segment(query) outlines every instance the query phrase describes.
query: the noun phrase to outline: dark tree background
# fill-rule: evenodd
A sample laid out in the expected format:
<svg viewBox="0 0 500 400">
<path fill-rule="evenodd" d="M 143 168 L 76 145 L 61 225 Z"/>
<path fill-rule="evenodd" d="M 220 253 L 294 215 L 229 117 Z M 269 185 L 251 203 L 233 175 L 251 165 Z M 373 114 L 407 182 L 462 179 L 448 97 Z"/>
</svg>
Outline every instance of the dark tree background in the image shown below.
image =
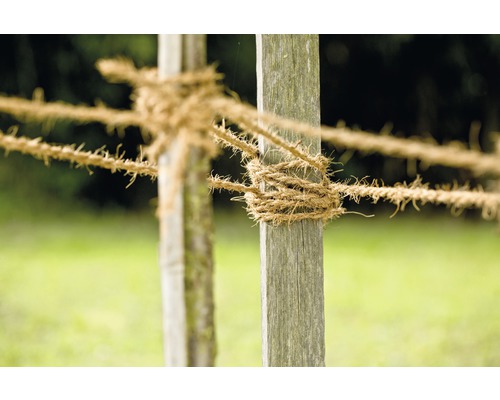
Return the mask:
<svg viewBox="0 0 500 400">
<path fill-rule="evenodd" d="M 341 119 L 349 126 L 378 133 L 386 124 L 392 125 L 392 132 L 400 136 L 431 135 L 439 142 L 468 141 L 471 123 L 478 120 L 481 124 L 480 144 L 488 151 L 492 147 L 490 133 L 499 130 L 498 112 L 500 101 L 500 36 L 490 35 L 320 35 L 322 114 L 322 123 L 333 126 Z M 44 88 L 46 100 L 91 104 L 101 101 L 112 107 L 128 108 L 130 91 L 127 86 L 107 84 L 94 68 L 96 59 L 120 55 L 131 57 L 138 66 L 155 65 L 157 38 L 153 35 L 1 35 L 0 40 L 0 93 L 30 97 L 36 87 Z M 96 169 L 91 177 L 86 170 L 69 169 L 65 163 L 53 162 L 50 168 L 41 168 L 41 161 L 12 153 L 8 158 L 0 158 L 0 196 L 12 195 L 37 196 L 65 201 L 78 199 L 102 206 L 146 207 L 156 195 L 156 185 L 141 177 L 126 191 L 129 178 Z M 255 63 L 255 41 L 253 35 L 208 35 L 208 57 L 225 75 L 225 84 L 240 95 L 242 100 L 255 104 L 256 90 Z M 135 157 L 142 138 L 136 129 L 128 129 L 123 139 L 110 135 L 98 124 L 79 126 L 68 123 L 57 123 L 53 129 L 32 124 L 21 124 L 0 113 L 0 128 L 4 131 L 13 125 L 21 125 L 20 134 L 31 136 L 45 135 L 49 142 L 86 143 L 86 149 L 95 149 L 105 145 L 112 150 L 123 140 L 123 147 L 128 157 Z M 405 161 L 375 155 L 361 157 L 356 153 L 351 157 L 326 145 L 325 153 L 337 159 L 348 160 L 338 178 L 367 176 L 381 178 L 388 184 L 415 178 Z M 467 172 L 432 166 L 427 170 L 416 169 L 426 181 L 439 182 L 474 180 Z M 237 177 L 242 172 L 238 158 L 228 155 L 214 161 L 214 170 Z M 227 194 L 215 194 L 216 202 L 226 204 Z"/>
</svg>

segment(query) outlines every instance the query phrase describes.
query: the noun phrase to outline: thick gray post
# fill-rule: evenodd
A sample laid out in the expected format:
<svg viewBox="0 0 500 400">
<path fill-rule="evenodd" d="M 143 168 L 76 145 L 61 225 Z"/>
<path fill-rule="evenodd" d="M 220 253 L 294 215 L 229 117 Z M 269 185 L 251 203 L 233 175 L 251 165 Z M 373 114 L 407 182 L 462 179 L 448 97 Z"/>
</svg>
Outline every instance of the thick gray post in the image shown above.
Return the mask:
<svg viewBox="0 0 500 400">
<path fill-rule="evenodd" d="M 286 225 L 274 227 L 266 223 L 260 224 L 263 366 L 324 366 L 325 350 L 324 327 L 324 296 L 322 222 L 305 220 Z M 306 122 L 316 127 L 320 124 L 319 57 L 319 40 L 317 35 L 257 35 L 257 61 L 258 109 Z M 293 132 L 281 131 L 283 137 L 292 141 L 301 140 L 303 145 L 313 154 L 320 153 L 320 140 L 304 137 Z M 273 149 L 271 144 L 261 139 L 258 144 L 264 163 L 275 163 L 282 160 L 281 154 Z"/>
</svg>

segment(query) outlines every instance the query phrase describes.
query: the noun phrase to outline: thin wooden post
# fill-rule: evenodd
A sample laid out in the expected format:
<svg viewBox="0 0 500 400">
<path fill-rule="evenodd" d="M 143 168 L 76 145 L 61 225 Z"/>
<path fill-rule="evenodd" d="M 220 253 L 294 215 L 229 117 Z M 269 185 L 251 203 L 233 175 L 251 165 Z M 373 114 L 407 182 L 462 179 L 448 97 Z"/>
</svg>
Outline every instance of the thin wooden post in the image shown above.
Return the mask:
<svg viewBox="0 0 500 400">
<path fill-rule="evenodd" d="M 322 223 L 318 221 L 304 220 L 288 225 L 275 227 L 265 223 L 260 224 L 263 366 L 324 366 L 325 349 L 324 330 L 324 293 Z M 317 35 L 257 35 L 257 101 L 259 110 L 307 122 L 317 127 L 320 123 L 319 58 L 319 40 Z M 307 138 L 293 132 L 280 131 L 283 137 L 292 141 L 299 140 L 313 154 L 320 153 L 320 140 Z M 270 143 L 261 138 L 259 145 L 264 163 L 275 163 L 282 160 L 281 152 L 275 151 Z"/>
<path fill-rule="evenodd" d="M 161 275 L 163 310 L 164 347 L 165 365 L 176 367 L 187 366 L 186 315 L 184 285 L 184 246 L 182 186 L 181 185 L 176 193 L 172 211 L 168 213 L 160 213 L 160 229 L 159 260 Z M 159 35 L 158 42 L 158 72 L 160 77 L 165 77 L 181 72 L 182 66 L 182 35 Z M 169 172 L 172 168 L 172 162 L 178 149 L 178 141 L 174 140 L 168 152 L 160 155 L 158 163 L 158 209 L 163 211 L 167 199 L 169 183 Z"/>
<path fill-rule="evenodd" d="M 212 252 L 213 224 L 213 215 L 212 200 L 206 181 L 211 169 L 210 159 L 204 150 L 200 148 L 194 148 L 190 151 L 186 174 L 186 181 L 184 193 L 184 223 L 186 271 L 185 282 L 186 287 L 185 292 L 187 318 L 188 366 L 214 366 L 216 353 L 213 292 L 213 256 Z M 207 60 L 206 43 L 206 35 L 183 35 L 183 70 L 194 70 L 206 65 Z"/>
<path fill-rule="evenodd" d="M 212 217 L 211 199 L 208 192 L 206 181 L 210 166 L 209 158 L 200 150 L 190 150 L 185 187 L 181 186 L 176 194 L 173 211 L 160 215 L 160 247 L 159 252 L 162 288 L 164 339 L 164 357 L 167 366 L 213 366 L 215 357 L 215 335 L 213 311 L 213 298 Z M 206 37 L 202 35 L 159 35 L 158 62 L 159 76 L 163 77 L 199 67 L 206 63 Z M 174 140 L 168 152 L 160 156 L 158 181 L 159 209 L 164 209 L 169 181 L 169 172 L 179 144 Z"/>
</svg>

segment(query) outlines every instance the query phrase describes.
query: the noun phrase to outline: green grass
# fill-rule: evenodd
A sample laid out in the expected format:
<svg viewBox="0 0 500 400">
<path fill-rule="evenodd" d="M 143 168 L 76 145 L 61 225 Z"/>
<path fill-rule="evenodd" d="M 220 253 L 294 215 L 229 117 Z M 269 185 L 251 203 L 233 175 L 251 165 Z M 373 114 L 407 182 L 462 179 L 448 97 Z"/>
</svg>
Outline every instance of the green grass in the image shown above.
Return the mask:
<svg viewBox="0 0 500 400">
<path fill-rule="evenodd" d="M 447 215 L 433 218 L 400 214 L 391 220 L 384 214 L 371 219 L 348 215 L 330 224 L 325 232 L 325 281 L 327 366 L 457 366 L 500 365 L 500 253 L 499 238 L 493 223 L 464 221 Z M 157 226 L 153 216 L 119 213 L 98 214 L 81 209 L 74 212 L 8 212 L 3 206 L 0 218 L 0 366 L 162 366 L 161 308 L 157 259 Z M 241 213 L 218 213 L 216 220 L 216 280 L 215 284 L 219 366 L 260 366 L 260 309 L 258 228 Z"/>
<path fill-rule="evenodd" d="M 500 238 L 491 224 L 466 222 L 449 217 L 416 219 L 399 216 L 390 221 L 383 217 L 375 220 L 345 219 L 333 225 L 326 235 L 325 276 L 328 364 L 333 365 L 449 366 L 500 365 L 500 344 L 497 339 L 500 332 L 500 311 L 498 307 L 500 291 Z"/>
</svg>

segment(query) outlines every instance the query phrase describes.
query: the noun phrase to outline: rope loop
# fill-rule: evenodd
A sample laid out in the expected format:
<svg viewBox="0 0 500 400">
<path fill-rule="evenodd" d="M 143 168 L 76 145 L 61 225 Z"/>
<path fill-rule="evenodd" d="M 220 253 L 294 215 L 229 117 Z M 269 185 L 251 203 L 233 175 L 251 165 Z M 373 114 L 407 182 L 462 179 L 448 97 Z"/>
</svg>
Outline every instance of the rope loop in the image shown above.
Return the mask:
<svg viewBox="0 0 500 400">
<path fill-rule="evenodd" d="M 270 165 L 265 165 L 255 158 L 247 163 L 246 167 L 253 187 L 259 189 L 254 191 L 247 191 L 244 195 L 247 205 L 247 211 L 256 220 L 277 225 L 284 223 L 290 223 L 306 219 L 327 221 L 342 215 L 345 211 L 341 206 L 341 200 L 338 192 L 331 189 L 329 180 L 324 174 L 318 183 L 307 179 L 316 173 L 311 167 L 301 160 L 286 161 Z"/>
</svg>

